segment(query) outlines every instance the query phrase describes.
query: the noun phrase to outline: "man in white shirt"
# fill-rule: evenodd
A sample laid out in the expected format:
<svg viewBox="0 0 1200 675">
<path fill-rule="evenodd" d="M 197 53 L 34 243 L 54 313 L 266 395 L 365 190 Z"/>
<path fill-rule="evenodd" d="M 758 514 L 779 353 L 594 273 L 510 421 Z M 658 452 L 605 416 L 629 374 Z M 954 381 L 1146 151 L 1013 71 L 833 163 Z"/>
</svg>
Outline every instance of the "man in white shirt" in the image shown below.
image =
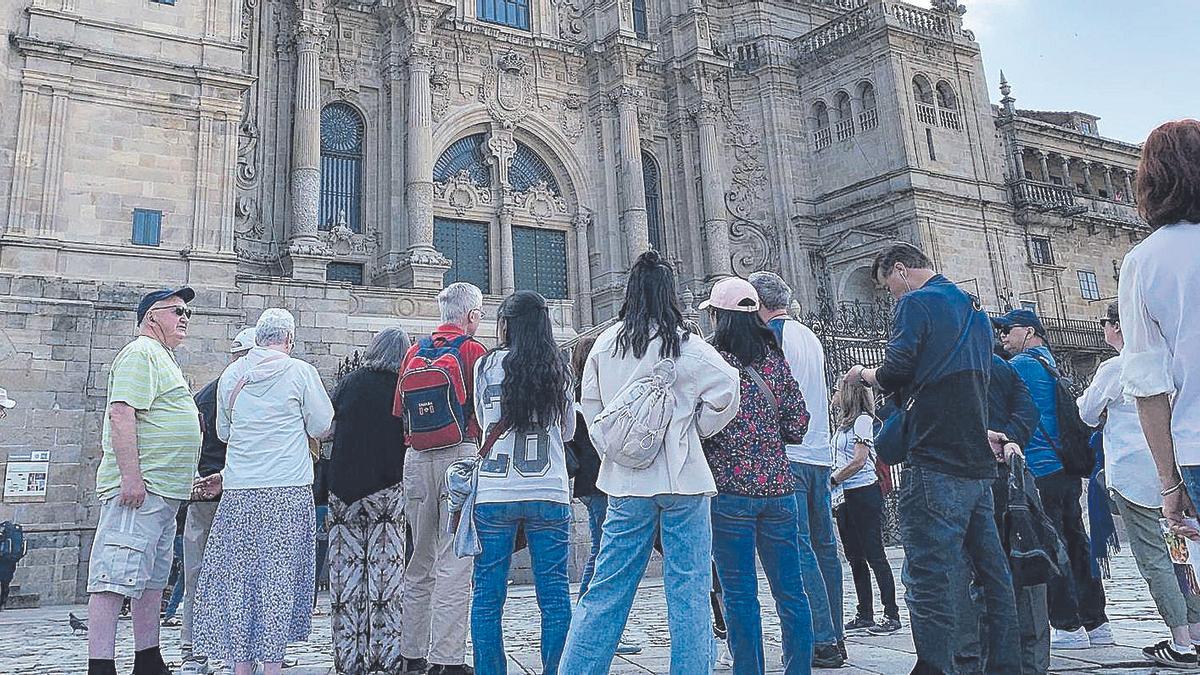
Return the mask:
<svg viewBox="0 0 1200 675">
<path fill-rule="evenodd" d="M 830 477 L 833 463 L 833 454 L 830 444 L 829 397 L 825 374 L 825 357 L 819 340 L 807 326 L 789 316 L 787 310 L 792 300 L 792 291 L 782 278 L 769 271 L 753 273 L 748 279 L 758 293 L 760 301 L 759 315 L 775 334 L 810 412 L 810 424 L 803 443 L 785 446 L 795 480 L 802 573 L 813 616 L 814 648 L 813 667 L 838 668 L 845 662 L 842 599 L 843 588 L 841 564 L 837 552 L 832 514 Z"/>
</svg>

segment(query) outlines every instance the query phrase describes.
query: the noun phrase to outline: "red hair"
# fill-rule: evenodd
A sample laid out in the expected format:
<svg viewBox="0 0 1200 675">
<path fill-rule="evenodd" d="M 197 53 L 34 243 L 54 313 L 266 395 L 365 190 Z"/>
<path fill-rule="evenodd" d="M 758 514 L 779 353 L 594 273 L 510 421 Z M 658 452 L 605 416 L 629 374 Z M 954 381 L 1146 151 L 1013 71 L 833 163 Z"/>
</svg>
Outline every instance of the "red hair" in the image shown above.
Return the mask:
<svg viewBox="0 0 1200 675">
<path fill-rule="evenodd" d="M 1192 118 L 1163 124 L 1151 132 L 1144 145 L 1136 180 L 1136 194 L 1140 214 L 1153 229 L 1178 222 L 1200 222 L 1200 122 Z"/>
</svg>

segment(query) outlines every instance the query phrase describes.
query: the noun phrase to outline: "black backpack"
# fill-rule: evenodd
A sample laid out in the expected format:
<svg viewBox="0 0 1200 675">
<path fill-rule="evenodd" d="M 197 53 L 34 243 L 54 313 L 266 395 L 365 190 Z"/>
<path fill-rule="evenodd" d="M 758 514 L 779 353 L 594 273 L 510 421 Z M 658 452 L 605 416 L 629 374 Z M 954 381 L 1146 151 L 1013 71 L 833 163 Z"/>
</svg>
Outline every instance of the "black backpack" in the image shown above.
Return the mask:
<svg viewBox="0 0 1200 675">
<path fill-rule="evenodd" d="M 1032 356 L 1055 381 L 1055 399 L 1058 424 L 1058 438 L 1056 443 L 1039 422 L 1039 428 L 1058 456 L 1068 476 L 1081 478 L 1090 477 L 1095 466 L 1095 455 L 1088 443 L 1093 430 L 1085 425 L 1081 419 L 1070 379 L 1064 376 L 1055 368 L 1038 356 Z"/>
<path fill-rule="evenodd" d="M 14 522 L 6 521 L 0 523 L 0 562 L 15 563 L 26 555 L 27 549 L 22 526 Z"/>
</svg>

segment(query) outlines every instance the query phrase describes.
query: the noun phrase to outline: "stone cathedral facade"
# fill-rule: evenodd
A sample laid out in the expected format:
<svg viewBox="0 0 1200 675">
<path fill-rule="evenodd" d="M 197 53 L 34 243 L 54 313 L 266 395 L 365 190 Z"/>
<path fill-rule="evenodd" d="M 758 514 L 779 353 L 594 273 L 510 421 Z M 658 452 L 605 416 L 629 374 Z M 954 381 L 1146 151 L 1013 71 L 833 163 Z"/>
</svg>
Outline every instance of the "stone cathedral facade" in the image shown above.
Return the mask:
<svg viewBox="0 0 1200 675">
<path fill-rule="evenodd" d="M 0 9 L 0 25 L 10 37 L 0 56 L 0 380 L 20 405 L 0 426 L 0 463 L 48 452 L 43 494 L 5 491 L 0 515 L 24 522 L 35 545 L 17 580 L 52 602 L 81 597 L 97 505 L 92 492 L 108 363 L 133 332 L 133 305 L 146 289 L 188 283 L 198 290 L 191 335 L 179 358 L 196 389 L 220 373 L 228 340 L 265 307 L 286 306 L 299 317 L 298 352 L 329 375 L 377 329 L 398 322 L 418 334 L 436 324 L 435 292 L 451 280 L 471 281 L 484 289 L 490 308 L 512 289 L 536 289 L 552 300 L 555 325 L 565 338 L 602 324 L 618 310 L 630 260 L 651 245 L 676 263 L 684 303 L 693 308 L 715 277 L 772 268 L 793 283 L 802 312 L 876 300 L 870 258 L 892 239 L 912 240 L 931 254 L 938 268 L 996 311 L 1025 304 L 1052 318 L 1059 335 L 1096 349 L 1094 319 L 1113 295 L 1121 256 L 1147 231 L 1136 214 L 1131 187 L 1139 146 L 1101 137 L 1093 114 L 1018 110 L 1008 81 L 1000 83 L 1000 105 L 991 104 L 979 46 L 962 24 L 962 5 L 939 0 L 929 9 L 888 0 L 23 0 Z"/>
</svg>

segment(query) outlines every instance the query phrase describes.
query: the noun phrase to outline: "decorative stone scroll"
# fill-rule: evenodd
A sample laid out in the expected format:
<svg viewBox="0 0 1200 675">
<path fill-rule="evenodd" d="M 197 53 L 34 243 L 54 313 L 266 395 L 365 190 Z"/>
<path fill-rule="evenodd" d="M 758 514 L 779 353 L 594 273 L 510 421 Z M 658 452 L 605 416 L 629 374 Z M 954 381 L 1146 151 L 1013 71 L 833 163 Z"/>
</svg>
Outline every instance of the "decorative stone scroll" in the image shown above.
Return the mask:
<svg viewBox="0 0 1200 675">
<path fill-rule="evenodd" d="M 731 172 L 731 185 L 725 196 L 726 206 L 733 219 L 730 224 L 731 261 L 735 273 L 744 276 L 759 270 L 780 270 L 780 236 L 778 230 L 766 216 L 764 190 L 769 188 L 769 179 L 764 162 L 760 159 L 761 144 L 759 136 L 747 122 L 735 113 L 731 103 L 726 99 L 723 112 L 733 149 L 735 163 Z"/>
<path fill-rule="evenodd" d="M 583 135 L 586 123 L 584 109 L 584 103 L 582 95 L 577 93 L 568 93 L 561 103 L 560 116 L 561 127 L 564 135 L 574 143 Z"/>
<path fill-rule="evenodd" d="M 545 181 L 539 181 L 524 192 L 512 194 L 511 199 L 516 206 L 525 210 L 538 224 L 542 224 L 551 217 L 567 213 L 567 205 L 564 199 L 548 186 Z"/>
<path fill-rule="evenodd" d="M 446 183 L 434 183 L 434 190 L 435 200 L 445 203 L 460 217 L 477 206 L 491 206 L 493 201 L 490 189 L 476 185 L 469 171 L 463 168 Z"/>
</svg>

